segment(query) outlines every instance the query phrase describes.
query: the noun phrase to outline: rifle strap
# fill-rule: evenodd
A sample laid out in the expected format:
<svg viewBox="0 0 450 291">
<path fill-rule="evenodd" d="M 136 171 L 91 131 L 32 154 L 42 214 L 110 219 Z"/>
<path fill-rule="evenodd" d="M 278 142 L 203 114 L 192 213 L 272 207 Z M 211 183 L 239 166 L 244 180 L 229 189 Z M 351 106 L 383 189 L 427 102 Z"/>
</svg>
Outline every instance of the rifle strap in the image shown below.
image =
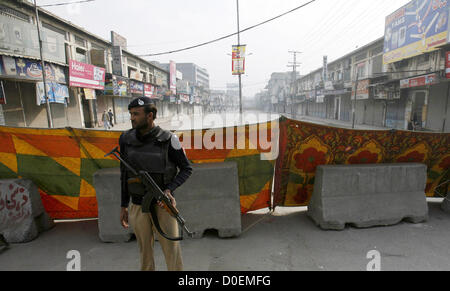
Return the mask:
<svg viewBox="0 0 450 291">
<path fill-rule="evenodd" d="M 179 241 L 183 240 L 183 233 L 181 233 L 181 236 L 174 238 L 171 237 L 166 234 L 161 228 L 158 217 L 157 218 L 156 208 L 154 207 L 158 207 L 154 198 L 153 200 L 150 209 L 150 211 L 154 225 L 158 232 L 165 238 L 171 241 Z"/>
</svg>

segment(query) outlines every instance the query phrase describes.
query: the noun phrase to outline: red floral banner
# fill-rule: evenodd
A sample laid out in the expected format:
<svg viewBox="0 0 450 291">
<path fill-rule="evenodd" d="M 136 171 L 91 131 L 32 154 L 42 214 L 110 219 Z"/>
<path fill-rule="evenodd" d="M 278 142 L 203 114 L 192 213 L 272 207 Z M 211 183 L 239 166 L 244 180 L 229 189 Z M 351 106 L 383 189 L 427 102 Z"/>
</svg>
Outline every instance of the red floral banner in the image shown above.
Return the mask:
<svg viewBox="0 0 450 291">
<path fill-rule="evenodd" d="M 429 197 L 444 195 L 448 192 L 448 184 L 440 185 L 449 179 L 450 155 L 450 134 L 445 134 L 399 131 L 369 131 L 342 129 L 306 123 L 282 118 L 280 122 L 280 151 L 275 174 L 274 206 L 307 206 L 314 189 L 315 173 L 317 166 L 329 164 L 360 164 L 383 163 L 425 163 L 428 167 L 428 177 L 426 189 L 426 193 Z"/>
</svg>

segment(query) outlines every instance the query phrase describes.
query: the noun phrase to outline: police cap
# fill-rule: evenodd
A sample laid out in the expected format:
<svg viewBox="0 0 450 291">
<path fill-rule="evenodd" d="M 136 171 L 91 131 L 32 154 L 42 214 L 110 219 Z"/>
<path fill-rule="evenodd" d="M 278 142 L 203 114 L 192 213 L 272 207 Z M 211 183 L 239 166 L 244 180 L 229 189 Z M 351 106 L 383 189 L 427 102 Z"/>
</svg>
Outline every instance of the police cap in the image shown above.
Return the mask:
<svg viewBox="0 0 450 291">
<path fill-rule="evenodd" d="M 138 98 L 134 98 L 136 99 L 132 100 L 128 107 L 128 111 L 129 110 L 132 108 L 141 107 L 145 107 L 143 106 L 154 104 L 154 103 L 150 98 L 146 97 L 140 97 Z"/>
</svg>

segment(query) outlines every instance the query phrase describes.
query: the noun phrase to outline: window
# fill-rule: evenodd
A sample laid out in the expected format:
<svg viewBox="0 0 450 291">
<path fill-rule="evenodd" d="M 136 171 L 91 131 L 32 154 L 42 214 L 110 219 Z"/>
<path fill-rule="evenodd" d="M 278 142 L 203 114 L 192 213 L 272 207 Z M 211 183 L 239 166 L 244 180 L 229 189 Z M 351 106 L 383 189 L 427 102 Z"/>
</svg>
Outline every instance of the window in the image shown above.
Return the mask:
<svg viewBox="0 0 450 291">
<path fill-rule="evenodd" d="M 137 67 L 137 65 L 136 61 L 132 60 L 133 59 L 128 58 L 128 65 L 130 66 Z"/>
<path fill-rule="evenodd" d="M 427 54 L 423 54 L 420 58 L 420 63 L 428 63 L 430 59 L 430 54 L 426 53 Z"/>
<path fill-rule="evenodd" d="M 367 77 L 366 76 L 366 63 L 361 63 L 356 66 L 356 70 L 355 70 L 358 75 L 358 77 L 359 79 Z M 356 75 L 355 73 L 355 77 L 356 79 Z"/>
<path fill-rule="evenodd" d="M 375 48 L 372 52 L 372 56 L 375 56 L 379 54 L 383 53 L 383 46 L 382 46 Z"/>
<path fill-rule="evenodd" d="M 80 62 L 87 63 L 86 50 L 84 50 L 80 48 L 76 48 L 75 59 L 76 61 Z"/>
<path fill-rule="evenodd" d="M 82 47 L 86 47 L 86 43 L 84 39 L 75 35 L 75 43 L 80 46 Z"/>
<path fill-rule="evenodd" d="M 9 15 L 24 21 L 29 22 L 30 22 L 30 18 L 28 15 L 14 9 L 1 5 L 0 6 L 0 13 L 3 14 Z"/>
<path fill-rule="evenodd" d="M 367 52 L 364 52 L 360 54 L 355 57 L 355 62 L 359 62 L 367 58 Z"/>
<path fill-rule="evenodd" d="M 45 28 L 62 35 L 64 38 L 65 39 L 67 40 L 67 35 L 65 31 L 50 24 L 44 22 L 43 21 L 42 26 Z"/>
</svg>

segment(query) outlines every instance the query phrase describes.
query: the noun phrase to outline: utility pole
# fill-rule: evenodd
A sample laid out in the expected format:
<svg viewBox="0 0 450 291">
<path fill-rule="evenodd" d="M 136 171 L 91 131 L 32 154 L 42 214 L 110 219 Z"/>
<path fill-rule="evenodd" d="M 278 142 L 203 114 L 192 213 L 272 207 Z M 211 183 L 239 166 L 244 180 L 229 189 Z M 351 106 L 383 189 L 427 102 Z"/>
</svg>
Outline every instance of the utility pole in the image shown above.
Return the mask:
<svg viewBox="0 0 450 291">
<path fill-rule="evenodd" d="M 46 74 L 45 65 L 43 57 L 43 53 L 42 42 L 39 24 L 39 15 L 36 0 L 34 0 L 36 18 L 36 22 L 38 35 L 40 52 L 41 63 L 43 80 L 44 91 L 44 95 L 46 100 L 46 109 L 47 113 L 48 125 L 49 128 L 53 128 L 53 124 L 51 110 L 50 104 L 47 91 L 46 80 Z"/>
<path fill-rule="evenodd" d="M 291 115 L 294 119 L 296 115 L 296 111 L 294 109 L 294 97 L 297 93 L 297 77 L 296 79 L 297 73 L 297 67 L 301 67 L 300 66 L 301 63 L 297 63 L 297 54 L 301 54 L 303 52 L 295 51 L 287 51 L 292 54 L 293 54 L 293 62 L 289 62 L 289 63 L 288 67 L 292 67 L 293 69 L 293 73 L 291 85 Z"/>
<path fill-rule="evenodd" d="M 241 75 L 243 75 L 239 72 L 238 76 L 239 80 L 239 102 L 240 114 L 241 124 L 243 120 L 243 116 L 242 97 L 242 80 Z M 238 47 L 240 47 L 240 26 L 239 7 L 239 0 L 236 0 L 237 12 L 237 27 L 238 31 L 237 35 L 238 39 Z"/>
</svg>

